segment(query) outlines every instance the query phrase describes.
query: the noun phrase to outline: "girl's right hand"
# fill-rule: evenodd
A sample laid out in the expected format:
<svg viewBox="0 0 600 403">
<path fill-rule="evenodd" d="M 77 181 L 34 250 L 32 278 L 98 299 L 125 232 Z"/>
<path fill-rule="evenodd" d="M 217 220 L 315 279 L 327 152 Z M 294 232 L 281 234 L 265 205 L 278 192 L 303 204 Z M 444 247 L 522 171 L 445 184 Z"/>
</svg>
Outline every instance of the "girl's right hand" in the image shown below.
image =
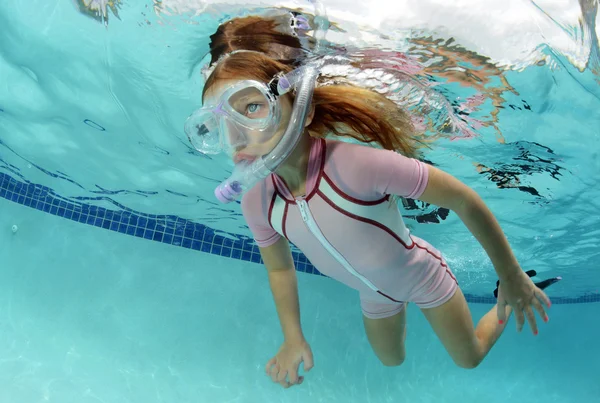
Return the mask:
<svg viewBox="0 0 600 403">
<path fill-rule="evenodd" d="M 274 382 L 279 383 L 282 387 L 287 388 L 293 385 L 303 383 L 304 376 L 298 376 L 299 363 L 304 362 L 304 371 L 307 372 L 313 367 L 313 358 L 311 349 L 308 343 L 304 340 L 299 341 L 285 341 L 280 348 L 278 354 L 266 363 L 266 373 Z"/>
</svg>

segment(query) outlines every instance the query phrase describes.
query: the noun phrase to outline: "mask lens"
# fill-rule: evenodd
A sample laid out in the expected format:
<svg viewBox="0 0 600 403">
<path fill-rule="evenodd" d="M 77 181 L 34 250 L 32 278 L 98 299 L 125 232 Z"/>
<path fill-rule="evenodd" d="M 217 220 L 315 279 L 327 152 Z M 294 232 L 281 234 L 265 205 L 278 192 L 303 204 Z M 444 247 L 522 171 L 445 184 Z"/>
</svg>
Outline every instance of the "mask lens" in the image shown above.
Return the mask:
<svg viewBox="0 0 600 403">
<path fill-rule="evenodd" d="M 277 100 L 270 93 L 264 84 L 251 81 L 243 81 L 231 87 L 218 97 L 219 101 L 197 111 L 186 121 L 185 128 L 186 133 L 192 145 L 199 151 L 206 154 L 217 154 L 222 151 L 230 153 L 235 152 L 247 147 L 261 146 L 273 136 L 279 122 L 279 112 Z"/>
<path fill-rule="evenodd" d="M 229 97 L 228 102 L 230 110 L 236 114 L 236 120 L 241 124 L 251 129 L 255 129 L 260 130 L 269 124 L 272 116 L 272 105 L 267 95 L 257 88 L 253 87 L 247 87 L 236 92 Z"/>
<path fill-rule="evenodd" d="M 248 134 L 249 130 L 233 121 L 225 120 L 222 123 L 223 143 L 223 147 L 230 156 L 236 151 L 238 151 L 248 146 L 249 142 Z"/>
<path fill-rule="evenodd" d="M 192 146 L 201 153 L 210 154 L 217 154 L 222 150 L 219 133 L 219 125 L 216 117 L 211 113 L 201 113 L 190 117 L 186 122 L 185 127 L 185 131 Z"/>
</svg>

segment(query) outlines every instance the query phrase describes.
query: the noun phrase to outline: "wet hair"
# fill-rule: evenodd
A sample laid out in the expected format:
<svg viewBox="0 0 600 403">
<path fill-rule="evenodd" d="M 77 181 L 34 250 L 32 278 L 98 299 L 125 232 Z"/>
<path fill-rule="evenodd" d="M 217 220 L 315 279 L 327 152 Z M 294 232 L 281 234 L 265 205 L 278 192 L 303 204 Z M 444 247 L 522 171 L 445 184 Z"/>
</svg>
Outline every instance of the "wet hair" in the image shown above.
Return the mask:
<svg viewBox="0 0 600 403">
<path fill-rule="evenodd" d="M 349 137 L 412 157 L 416 156 L 416 141 L 415 130 L 409 114 L 395 103 L 377 92 L 349 84 L 316 85 L 311 104 L 315 107 L 314 117 L 308 128 L 309 134 L 314 137 L 340 136 Z M 246 17 L 232 20 L 222 24 L 211 38 L 211 63 L 218 61 L 225 55 L 229 55 L 219 62 L 206 81 L 202 96 L 218 81 L 249 79 L 267 83 L 279 72 L 289 73 L 298 61 L 298 56 L 301 52 L 301 43 L 298 37 L 281 31 L 276 21 L 261 17 Z M 262 53 L 246 52 L 228 54 L 240 49 L 257 51 Z"/>
<path fill-rule="evenodd" d="M 221 24 L 215 33 L 210 36 L 210 43 L 211 65 L 217 62 L 221 56 L 240 49 L 260 52 L 274 59 L 287 64 L 295 64 L 305 55 L 305 51 L 302 47 L 301 42 L 297 35 L 292 35 L 293 29 L 289 26 L 291 14 L 270 19 L 253 16 L 234 19 Z"/>
</svg>

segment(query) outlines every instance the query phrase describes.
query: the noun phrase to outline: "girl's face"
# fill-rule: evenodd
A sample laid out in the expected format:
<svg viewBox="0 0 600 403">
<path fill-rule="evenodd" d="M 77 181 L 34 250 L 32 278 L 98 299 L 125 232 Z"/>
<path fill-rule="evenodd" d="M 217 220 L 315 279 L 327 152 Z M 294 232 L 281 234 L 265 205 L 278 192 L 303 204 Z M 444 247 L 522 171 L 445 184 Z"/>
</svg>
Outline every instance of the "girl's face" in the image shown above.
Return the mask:
<svg viewBox="0 0 600 403">
<path fill-rule="evenodd" d="M 272 151 L 284 134 L 290 119 L 292 108 L 292 98 L 287 94 L 278 98 L 281 116 L 276 128 L 264 132 L 262 131 L 243 128 L 227 119 L 225 119 L 226 132 L 221 134 L 226 142 L 232 146 L 228 151 L 235 164 L 243 160 L 250 162 Z M 249 119 L 266 119 L 269 115 L 269 105 L 263 94 L 255 88 L 250 87 L 238 92 L 229 98 L 229 105 L 238 113 Z M 224 92 L 234 84 L 238 82 L 237 80 L 219 80 L 205 94 L 205 104 L 216 104 Z"/>
</svg>

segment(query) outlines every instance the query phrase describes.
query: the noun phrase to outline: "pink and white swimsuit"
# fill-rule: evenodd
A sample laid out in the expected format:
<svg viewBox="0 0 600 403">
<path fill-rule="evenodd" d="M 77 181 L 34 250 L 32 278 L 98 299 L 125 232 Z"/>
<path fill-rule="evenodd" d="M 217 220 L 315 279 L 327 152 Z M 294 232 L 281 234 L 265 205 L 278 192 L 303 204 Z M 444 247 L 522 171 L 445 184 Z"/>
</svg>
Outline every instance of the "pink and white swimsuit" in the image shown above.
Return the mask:
<svg viewBox="0 0 600 403">
<path fill-rule="evenodd" d="M 320 272 L 359 291 L 363 313 L 369 318 L 381 318 L 390 316 L 401 311 L 407 302 L 413 302 L 421 308 L 432 308 L 443 304 L 453 296 L 457 288 L 457 281 L 439 251 L 425 241 L 410 234 L 396 205 L 390 202 L 390 194 L 416 199 L 425 191 L 428 178 L 428 170 L 425 164 L 392 151 L 339 141 L 312 138 L 306 185 L 306 196 L 294 198 L 284 181 L 277 174 L 272 174 L 249 190 L 241 200 L 243 214 L 258 247 L 267 247 L 283 236 L 299 248 Z"/>
</svg>

